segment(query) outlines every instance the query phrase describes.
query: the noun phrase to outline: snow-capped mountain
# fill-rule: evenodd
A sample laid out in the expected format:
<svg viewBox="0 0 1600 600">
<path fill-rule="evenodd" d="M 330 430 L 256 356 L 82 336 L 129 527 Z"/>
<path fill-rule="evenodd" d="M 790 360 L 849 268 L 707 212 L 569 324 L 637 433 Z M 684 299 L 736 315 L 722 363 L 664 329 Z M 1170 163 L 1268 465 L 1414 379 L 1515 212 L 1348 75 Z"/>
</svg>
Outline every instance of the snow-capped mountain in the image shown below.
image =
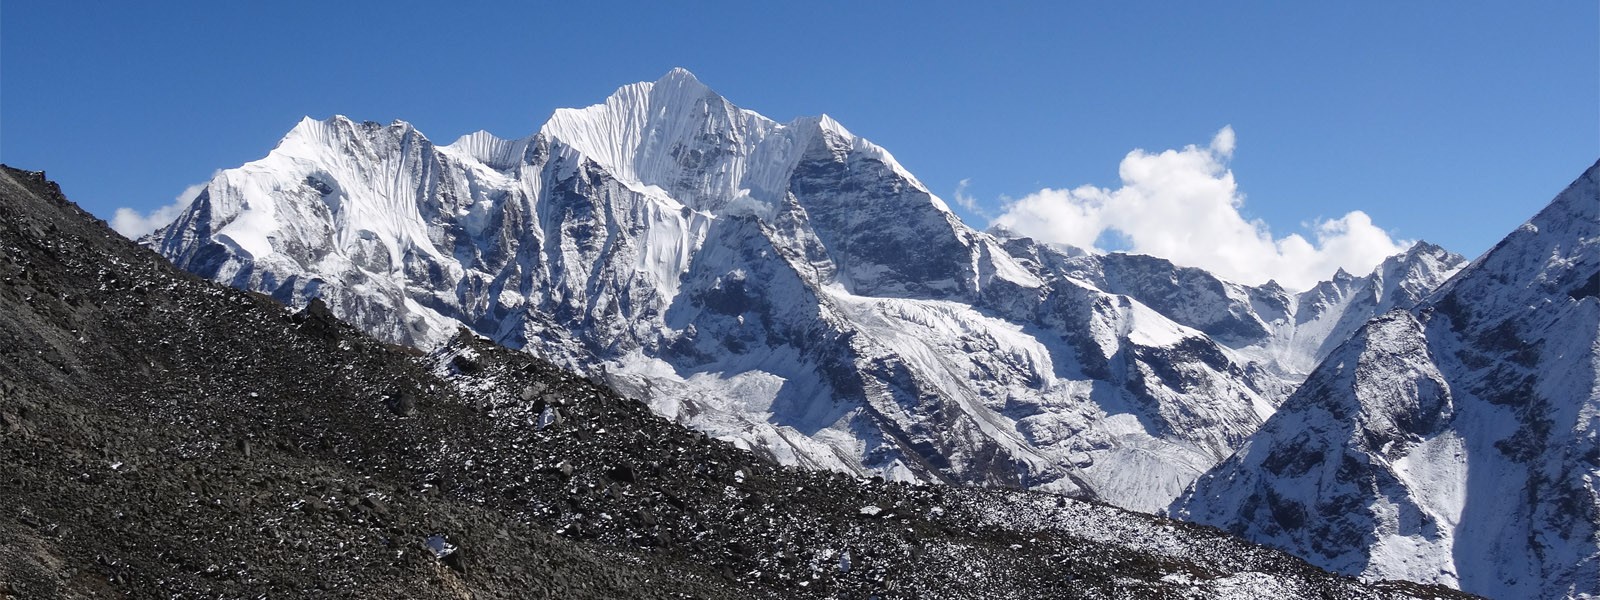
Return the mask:
<svg viewBox="0 0 1600 600">
<path fill-rule="evenodd" d="M 299 305 L 320 296 L 338 316 L 386 340 L 426 347 L 445 341 L 460 323 L 504 345 L 520 348 L 596 377 L 648 402 L 656 411 L 786 463 L 911 479 L 1019 486 L 1094 496 L 1128 508 L 1159 512 L 1203 471 L 1230 455 L 1298 384 L 1338 334 L 1439 284 L 1462 260 L 1422 244 L 1365 277 L 1344 276 L 1297 295 L 1272 284 L 1251 288 L 1150 257 L 1094 254 L 971 229 L 887 152 L 825 116 L 780 123 L 730 104 L 680 68 L 655 82 L 627 85 L 595 107 L 558 110 L 534 136 L 509 141 L 481 132 L 438 147 L 406 123 L 357 123 L 342 117 L 300 122 L 266 158 L 218 174 L 183 215 L 144 242 L 190 271 Z"/>
<path fill-rule="evenodd" d="M 1600 594 L 1600 345 L 1600 165 L 1596 163 L 1534 218 L 1430 295 L 1414 307 L 1381 315 L 1340 346 L 1237 454 L 1204 476 L 1173 507 L 1173 515 L 1223 527 L 1252 539 L 1285 548 L 1331 570 L 1372 577 L 1442 583 L 1495 598 L 1557 598 Z"/>
<path fill-rule="evenodd" d="M 0 439 L 0 532 L 0 594 L 5 598 L 152 598 L 319 597 L 331 589 L 359 591 L 359 597 L 628 599 L 863 598 L 1319 598 L 1328 600 L 1467 599 L 1447 589 L 1396 582 L 1362 583 L 1210 528 L 1041 493 L 973 488 L 892 485 L 834 473 L 782 468 L 652 415 L 647 407 L 550 364 L 466 334 L 422 357 L 381 343 L 334 319 L 320 301 L 292 313 L 276 302 L 187 276 L 74 205 L 43 174 L 0 166 Z"/>
</svg>

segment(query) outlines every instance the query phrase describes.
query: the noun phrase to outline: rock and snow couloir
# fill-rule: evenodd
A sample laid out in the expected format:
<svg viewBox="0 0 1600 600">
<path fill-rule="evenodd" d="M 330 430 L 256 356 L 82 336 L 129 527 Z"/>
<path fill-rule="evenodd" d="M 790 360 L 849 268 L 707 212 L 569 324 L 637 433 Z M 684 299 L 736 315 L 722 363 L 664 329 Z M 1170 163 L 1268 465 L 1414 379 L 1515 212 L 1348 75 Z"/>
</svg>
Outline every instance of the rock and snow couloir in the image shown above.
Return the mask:
<svg viewBox="0 0 1600 600">
<path fill-rule="evenodd" d="M 1406 291 L 1424 299 L 1412 308 L 1385 313 L 1341 345 L 1240 451 L 1200 479 L 1173 505 L 1174 516 L 1222 527 L 1247 538 L 1289 550 L 1324 568 L 1362 576 L 1439 583 L 1495 598 L 1561 598 L 1600 595 L 1600 279 L 1600 165 L 1596 163 L 1532 219 L 1431 294 Z"/>
<path fill-rule="evenodd" d="M 338 316 L 388 341 L 427 347 L 446 340 L 460 323 L 489 338 L 580 370 L 648 402 L 657 412 L 790 464 L 914 479 L 1021 486 L 1090 496 L 1144 511 L 1160 511 L 1199 475 L 1237 449 L 1329 350 L 1369 317 L 1413 302 L 1460 266 L 1461 258 L 1421 244 L 1364 277 L 1342 276 L 1298 294 L 1272 284 L 1250 288 L 1152 257 L 1090 253 L 972 229 L 885 151 L 825 116 L 780 123 L 732 105 L 680 68 L 655 82 L 627 85 L 595 107 L 560 110 L 533 136 L 509 141 L 481 132 L 438 147 L 408 124 L 358 123 L 342 117 L 302 121 L 265 158 L 218 174 L 178 220 L 143 240 L 186 270 L 299 305 L 321 297 Z"/>
</svg>

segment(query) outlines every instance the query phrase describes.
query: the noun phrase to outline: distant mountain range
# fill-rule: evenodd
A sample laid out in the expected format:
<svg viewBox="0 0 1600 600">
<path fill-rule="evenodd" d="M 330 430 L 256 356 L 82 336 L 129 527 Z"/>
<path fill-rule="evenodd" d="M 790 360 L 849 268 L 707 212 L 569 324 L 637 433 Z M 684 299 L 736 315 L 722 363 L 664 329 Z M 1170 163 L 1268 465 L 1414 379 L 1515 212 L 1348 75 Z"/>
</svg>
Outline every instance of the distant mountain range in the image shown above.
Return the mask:
<svg viewBox="0 0 1600 600">
<path fill-rule="evenodd" d="M 733 105 L 681 69 L 655 82 L 628 85 L 594 107 L 558 110 L 534 136 L 508 141 L 481 132 L 438 147 L 408 124 L 358 123 L 342 117 L 302 121 L 263 159 L 219 173 L 176 221 L 142 240 L 186 270 L 298 306 L 320 298 L 337 316 L 384 340 L 426 348 L 442 344 L 462 325 L 494 342 L 546 358 L 644 400 L 658 413 L 780 462 L 906 480 L 1027 488 L 1093 498 L 1145 512 L 1176 511 L 1284 546 L 1344 572 L 1403 576 L 1498 593 L 1567 568 L 1568 559 L 1540 553 L 1512 587 L 1482 587 L 1455 567 L 1415 567 L 1419 555 L 1435 564 L 1449 540 L 1403 528 L 1392 537 L 1417 546 L 1414 552 L 1342 526 L 1284 538 L 1276 528 L 1247 525 L 1264 513 L 1228 514 L 1278 481 L 1231 489 L 1222 473 L 1256 469 L 1243 461 L 1274 442 L 1272 437 L 1321 390 L 1361 404 L 1364 391 L 1333 381 L 1374 334 L 1438 312 L 1442 297 L 1498 325 L 1530 298 L 1452 294 L 1468 279 L 1499 281 L 1524 276 L 1475 263 L 1468 278 L 1461 257 L 1422 242 L 1361 277 L 1343 273 L 1304 292 L 1235 283 L 1149 256 L 1093 253 L 967 226 L 888 153 L 825 116 L 779 123 Z M 1571 225 L 1560 247 L 1580 289 L 1594 272 L 1592 201 L 1589 226 Z M 1585 415 L 1596 406 L 1593 361 L 1545 401 Z M 1523 371 L 1546 374 L 1545 337 L 1531 334 L 1498 343 L 1530 357 Z M 1540 296 L 1592 311 L 1596 300 L 1564 288 Z M 1438 403 L 1410 403 L 1404 423 L 1456 419 L 1431 413 Z M 1564 344 L 1593 353 L 1594 328 L 1577 327 Z M 1382 513 L 1369 492 L 1337 510 Z M 1349 427 L 1350 410 L 1318 416 L 1319 427 Z M 1301 485 L 1297 503 L 1313 503 L 1331 491 Z M 1333 460 L 1307 446 L 1298 465 Z M 1403 380 L 1415 365 L 1382 359 Z M 1341 441 L 1328 452 L 1366 452 Z M 1571 462 L 1550 480 L 1575 477 Z M 1531 508 L 1548 500 L 1541 496 L 1517 501 Z M 1372 562 L 1348 558 L 1375 549 Z M 1498 374 L 1493 385 L 1522 385 Z"/>
</svg>

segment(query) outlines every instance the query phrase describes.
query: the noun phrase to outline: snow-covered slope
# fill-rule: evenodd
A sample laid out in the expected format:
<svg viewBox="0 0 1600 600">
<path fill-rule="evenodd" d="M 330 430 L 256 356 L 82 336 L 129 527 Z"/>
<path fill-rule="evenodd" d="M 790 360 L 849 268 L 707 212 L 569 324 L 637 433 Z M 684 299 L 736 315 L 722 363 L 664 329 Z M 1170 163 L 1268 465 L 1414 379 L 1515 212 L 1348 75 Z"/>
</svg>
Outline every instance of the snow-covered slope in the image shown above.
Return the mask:
<svg viewBox="0 0 1600 600">
<path fill-rule="evenodd" d="M 1283 547 L 1329 569 L 1366 576 L 1442 583 L 1494 598 L 1559 598 L 1600 592 L 1600 374 L 1600 166 L 1591 167 L 1544 210 L 1433 293 L 1384 285 L 1392 293 L 1427 297 L 1413 309 L 1384 313 L 1332 353 L 1311 377 L 1237 454 L 1200 479 L 1172 508 L 1175 516 L 1220 526 L 1255 540 Z"/>
<path fill-rule="evenodd" d="M 1358 277 L 1341 270 L 1331 279 L 1299 293 L 1290 293 L 1273 282 L 1254 288 L 1229 282 L 1198 268 L 1180 267 L 1157 257 L 1116 253 L 1096 254 L 1042 250 L 1014 244 L 1008 246 L 1020 255 L 1037 257 L 1041 251 L 1056 255 L 1046 259 L 1050 271 L 1092 283 L 1097 288 L 1130 297 L 1177 322 L 1196 329 L 1288 381 L 1299 382 L 1333 349 L 1369 319 L 1395 308 L 1409 308 L 1466 264 L 1463 257 L 1422 241 L 1400 254 L 1388 258 L 1369 275 Z"/>
<path fill-rule="evenodd" d="M 1336 281 L 1307 297 L 1270 285 L 1251 289 L 1150 257 L 1086 254 L 972 230 L 889 154 L 825 116 L 779 123 L 731 104 L 679 69 L 657 81 L 624 86 L 599 106 L 558 111 L 534 136 L 510 141 L 480 132 L 437 147 L 407 124 L 356 123 L 342 117 L 301 123 L 266 158 L 219 174 L 182 217 L 144 241 L 185 269 L 299 305 L 321 296 L 338 316 L 390 341 L 428 347 L 446 340 L 459 325 L 605 380 L 676 419 L 788 463 L 911 479 L 1021 486 L 1094 496 L 1131 508 L 1159 512 L 1196 476 L 1231 453 L 1299 382 L 1342 317 L 1363 320 L 1406 299 L 1390 289 L 1430 289 L 1460 258 L 1423 246 L 1395 264 L 1432 264 Z"/>
</svg>

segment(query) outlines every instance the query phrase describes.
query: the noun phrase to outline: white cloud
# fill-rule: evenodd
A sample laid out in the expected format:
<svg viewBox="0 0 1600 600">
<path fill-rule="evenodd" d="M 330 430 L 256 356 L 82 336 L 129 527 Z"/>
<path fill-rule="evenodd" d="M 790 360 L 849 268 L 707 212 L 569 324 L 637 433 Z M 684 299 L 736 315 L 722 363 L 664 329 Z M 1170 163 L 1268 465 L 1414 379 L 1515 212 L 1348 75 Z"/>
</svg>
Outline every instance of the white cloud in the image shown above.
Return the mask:
<svg viewBox="0 0 1600 600">
<path fill-rule="evenodd" d="M 1040 240 L 1094 249 L 1104 233 L 1118 233 L 1129 245 L 1128 251 L 1162 257 L 1182 265 L 1204 268 L 1232 281 L 1258 285 L 1272 279 L 1291 289 L 1305 289 L 1342 268 L 1357 275 L 1369 272 L 1384 258 L 1407 248 L 1411 242 L 1395 240 L 1361 211 L 1353 211 L 1337 219 L 1321 220 L 1308 226 L 1314 242 L 1297 233 L 1276 239 L 1265 222 L 1245 219 L 1238 211 L 1245 201 L 1227 164 L 1237 144 L 1233 129 L 1224 126 L 1206 147 L 1191 146 L 1154 154 L 1135 149 L 1124 158 L 1118 171 L 1123 185 L 1115 190 L 1085 185 L 1068 191 L 1047 188 L 1008 203 L 993 224 Z"/>
<path fill-rule="evenodd" d="M 971 179 L 967 178 L 959 181 L 954 194 L 954 199 L 957 204 L 971 213 L 987 218 L 988 214 L 983 210 L 977 198 L 967 192 Z"/>
<path fill-rule="evenodd" d="M 141 214 L 136 210 L 124 207 L 116 209 L 110 224 L 113 229 L 125 237 L 135 240 L 174 221 L 193 201 L 210 182 L 203 182 L 189 186 L 175 198 L 173 203 L 160 207 L 146 214 Z"/>
</svg>

